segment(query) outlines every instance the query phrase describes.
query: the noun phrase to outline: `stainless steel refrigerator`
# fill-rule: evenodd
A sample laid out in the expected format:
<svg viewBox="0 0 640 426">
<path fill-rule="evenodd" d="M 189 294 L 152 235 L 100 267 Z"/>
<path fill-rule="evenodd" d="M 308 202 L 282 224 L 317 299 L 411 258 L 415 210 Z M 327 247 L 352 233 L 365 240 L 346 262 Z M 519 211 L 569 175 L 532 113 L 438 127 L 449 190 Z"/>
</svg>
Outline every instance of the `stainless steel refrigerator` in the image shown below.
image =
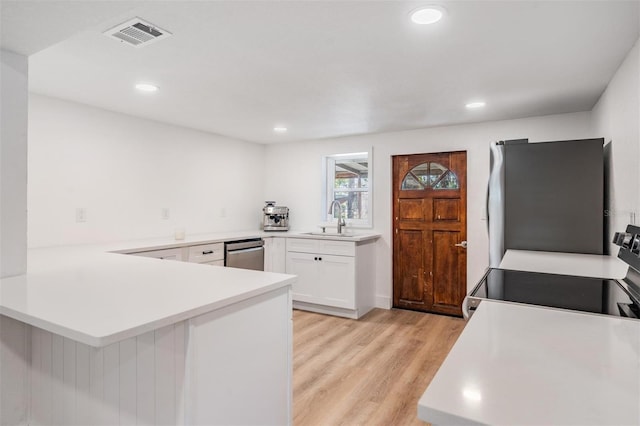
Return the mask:
<svg viewBox="0 0 640 426">
<path fill-rule="evenodd" d="M 490 267 L 498 267 L 506 250 L 513 249 L 593 254 L 604 254 L 605 247 L 604 228 L 605 224 L 604 209 L 604 139 L 593 139 L 530 143 L 526 140 L 501 141 L 491 145 L 491 167 L 487 210 L 488 214 Z"/>
</svg>

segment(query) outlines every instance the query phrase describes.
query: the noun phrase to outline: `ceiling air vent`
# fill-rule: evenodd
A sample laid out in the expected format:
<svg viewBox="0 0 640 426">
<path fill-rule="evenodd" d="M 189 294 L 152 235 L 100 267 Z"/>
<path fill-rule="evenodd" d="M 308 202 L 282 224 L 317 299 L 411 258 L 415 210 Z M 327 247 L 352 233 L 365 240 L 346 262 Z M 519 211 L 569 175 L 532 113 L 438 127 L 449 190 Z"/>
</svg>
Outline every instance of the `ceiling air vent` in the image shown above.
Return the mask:
<svg viewBox="0 0 640 426">
<path fill-rule="evenodd" d="M 171 33 L 139 18 L 135 18 L 104 32 L 104 34 L 110 37 L 126 43 L 134 47 L 142 47 L 164 38 L 169 37 Z"/>
</svg>

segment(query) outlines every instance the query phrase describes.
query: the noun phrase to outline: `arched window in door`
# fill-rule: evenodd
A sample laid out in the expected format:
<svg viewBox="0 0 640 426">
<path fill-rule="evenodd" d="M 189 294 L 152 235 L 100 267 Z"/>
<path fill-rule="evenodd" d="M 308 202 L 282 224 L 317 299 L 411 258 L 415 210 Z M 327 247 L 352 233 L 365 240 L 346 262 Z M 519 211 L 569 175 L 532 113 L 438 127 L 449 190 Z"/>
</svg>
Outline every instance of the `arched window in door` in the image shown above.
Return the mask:
<svg viewBox="0 0 640 426">
<path fill-rule="evenodd" d="M 401 185 L 401 190 L 425 190 L 429 188 L 435 190 L 442 190 L 459 189 L 458 179 L 456 174 L 445 166 L 435 162 L 429 162 L 420 164 L 411 169 L 405 176 Z"/>
</svg>

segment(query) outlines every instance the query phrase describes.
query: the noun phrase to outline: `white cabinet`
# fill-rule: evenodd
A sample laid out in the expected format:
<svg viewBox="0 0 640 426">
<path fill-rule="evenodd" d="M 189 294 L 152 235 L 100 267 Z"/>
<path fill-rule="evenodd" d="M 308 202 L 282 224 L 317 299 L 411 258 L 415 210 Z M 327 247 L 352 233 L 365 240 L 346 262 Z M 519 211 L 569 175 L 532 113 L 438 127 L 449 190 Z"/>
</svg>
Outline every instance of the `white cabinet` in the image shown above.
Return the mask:
<svg viewBox="0 0 640 426">
<path fill-rule="evenodd" d="M 150 257 L 160 259 L 181 261 L 185 260 L 184 257 L 182 248 L 172 248 L 157 250 L 147 251 L 132 253 L 130 253 L 137 256 Z"/>
<path fill-rule="evenodd" d="M 272 237 L 268 238 L 264 238 L 264 271 L 268 272 L 285 273 L 286 271 L 286 239 L 281 237 Z"/>
<path fill-rule="evenodd" d="M 212 265 L 217 266 L 224 266 L 224 243 L 211 243 L 213 244 L 208 244 L 189 246 L 188 249 L 188 262 Z"/>
<path fill-rule="evenodd" d="M 286 272 L 298 276 L 297 282 L 293 284 L 293 299 L 295 308 L 336 315 L 357 319 L 374 307 L 375 279 L 373 272 L 374 258 L 374 240 L 359 242 L 287 238 L 286 249 Z"/>
<path fill-rule="evenodd" d="M 355 309 L 355 258 L 351 256 L 339 256 L 324 254 L 317 254 L 289 252 L 287 260 L 287 273 L 298 275 L 300 280 L 294 286 L 294 300 L 332 306 L 349 309 Z"/>
</svg>

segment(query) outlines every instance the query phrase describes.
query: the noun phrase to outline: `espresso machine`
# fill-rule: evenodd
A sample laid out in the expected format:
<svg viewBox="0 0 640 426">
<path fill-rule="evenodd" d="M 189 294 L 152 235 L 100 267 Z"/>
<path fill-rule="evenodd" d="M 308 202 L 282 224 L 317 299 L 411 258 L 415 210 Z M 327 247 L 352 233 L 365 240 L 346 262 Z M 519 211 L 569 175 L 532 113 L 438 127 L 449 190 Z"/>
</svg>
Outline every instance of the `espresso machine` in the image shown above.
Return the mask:
<svg viewBox="0 0 640 426">
<path fill-rule="evenodd" d="M 289 228 L 289 208 L 285 206 L 276 206 L 276 201 L 265 201 L 266 204 L 263 208 L 263 231 L 287 231 Z"/>
</svg>

